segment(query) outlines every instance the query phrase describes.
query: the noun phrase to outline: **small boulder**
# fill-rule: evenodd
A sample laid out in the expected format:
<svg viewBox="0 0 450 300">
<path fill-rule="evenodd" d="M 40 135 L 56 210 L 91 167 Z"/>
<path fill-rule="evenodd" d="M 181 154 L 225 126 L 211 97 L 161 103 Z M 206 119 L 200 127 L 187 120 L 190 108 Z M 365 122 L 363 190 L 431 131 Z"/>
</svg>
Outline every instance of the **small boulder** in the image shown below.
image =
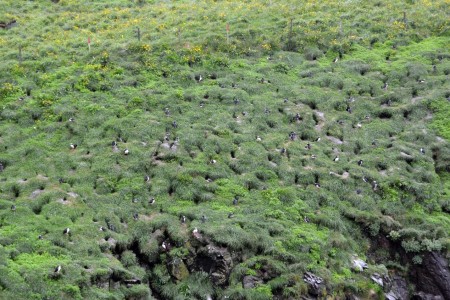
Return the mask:
<svg viewBox="0 0 450 300">
<path fill-rule="evenodd" d="M 189 276 L 189 272 L 183 260 L 179 259 L 175 259 L 169 266 L 169 271 L 170 273 L 175 279 L 180 281 L 188 277 Z"/>
<path fill-rule="evenodd" d="M 255 276 L 249 275 L 250 276 L 245 276 L 243 279 L 243 287 L 244 289 L 253 288 L 257 287 L 258 285 L 263 283 L 263 280 L 260 278 Z"/>
<path fill-rule="evenodd" d="M 311 295 L 316 296 L 318 296 L 324 287 L 323 283 L 324 281 L 322 278 L 310 272 L 306 272 L 303 277 L 304 282 L 307 283 L 308 287 L 308 291 Z"/>
</svg>

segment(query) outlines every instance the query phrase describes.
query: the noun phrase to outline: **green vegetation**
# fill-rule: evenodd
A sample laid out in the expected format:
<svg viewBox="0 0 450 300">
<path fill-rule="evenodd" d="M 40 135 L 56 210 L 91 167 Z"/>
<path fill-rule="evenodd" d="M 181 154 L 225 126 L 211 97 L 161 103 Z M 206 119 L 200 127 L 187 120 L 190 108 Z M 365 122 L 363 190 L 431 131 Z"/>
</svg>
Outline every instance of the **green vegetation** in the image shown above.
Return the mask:
<svg viewBox="0 0 450 300">
<path fill-rule="evenodd" d="M 180 1 L 138 0 L 88 1 L 82 0 L 26 1 L 2 0 L 0 22 L 17 21 L 15 27 L 0 29 L 0 164 L 0 299 L 205 299 L 208 294 L 217 299 L 298 299 L 309 292 L 302 274 L 310 271 L 325 280 L 319 298 L 342 299 L 351 292 L 362 298 L 374 293 L 383 298 L 383 290 L 370 279 L 370 274 L 396 272 L 406 275 L 409 268 L 422 263 L 422 255 L 430 250 L 450 255 L 450 66 L 448 8 L 447 0 L 371 1 Z M 407 264 L 384 249 L 371 248 L 373 238 L 384 236 L 412 259 Z M 368 271 L 354 272 L 351 258 L 356 254 L 369 264 Z M 226 263 L 212 267 L 211 254 L 220 253 Z"/>
</svg>

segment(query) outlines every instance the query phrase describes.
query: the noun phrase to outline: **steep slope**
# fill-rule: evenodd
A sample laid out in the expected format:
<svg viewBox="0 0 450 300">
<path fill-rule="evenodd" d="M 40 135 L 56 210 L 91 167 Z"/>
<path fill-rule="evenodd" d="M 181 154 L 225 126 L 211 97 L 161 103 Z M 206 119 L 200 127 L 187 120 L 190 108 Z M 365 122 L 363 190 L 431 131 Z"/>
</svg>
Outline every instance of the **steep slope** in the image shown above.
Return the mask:
<svg viewBox="0 0 450 300">
<path fill-rule="evenodd" d="M 297 299 L 301 297 L 424 299 L 431 295 L 449 299 L 450 165 L 449 129 L 450 65 L 447 1 L 371 2 L 299 1 L 177 1 L 32 1 L 24 3 L 7 0 L 1 16 L 0 45 L 4 58 L 0 64 L 0 178 L 0 298 L 76 299 Z"/>
</svg>

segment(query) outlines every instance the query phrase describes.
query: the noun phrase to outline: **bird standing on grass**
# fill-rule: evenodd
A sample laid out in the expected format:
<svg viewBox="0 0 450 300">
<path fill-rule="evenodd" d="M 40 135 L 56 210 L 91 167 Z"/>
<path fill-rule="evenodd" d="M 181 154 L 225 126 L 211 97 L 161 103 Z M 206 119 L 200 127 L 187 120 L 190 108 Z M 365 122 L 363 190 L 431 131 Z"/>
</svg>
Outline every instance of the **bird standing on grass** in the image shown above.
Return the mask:
<svg viewBox="0 0 450 300">
<path fill-rule="evenodd" d="M 61 265 L 59 265 L 54 269 L 54 273 L 56 274 L 59 274 L 62 268 Z"/>
<path fill-rule="evenodd" d="M 376 191 L 378 188 L 378 183 L 375 181 L 372 182 L 372 187 L 373 191 Z"/>
<path fill-rule="evenodd" d="M 198 228 L 194 228 L 192 232 L 192 236 L 193 234 L 194 238 L 199 239 L 203 238 L 202 237 L 202 236 L 199 231 Z"/>
<path fill-rule="evenodd" d="M 128 155 L 130 153 L 129 149 L 126 148 L 124 151 L 124 155 Z"/>
<path fill-rule="evenodd" d="M 196 77 L 194 77 L 197 82 L 198 83 L 202 81 L 203 79 L 202 75 L 198 74 L 196 75 L 194 76 Z"/>
<path fill-rule="evenodd" d="M 68 227 L 63 230 L 63 234 L 68 235 L 69 235 L 70 231 L 70 227 L 69 229 Z"/>
</svg>

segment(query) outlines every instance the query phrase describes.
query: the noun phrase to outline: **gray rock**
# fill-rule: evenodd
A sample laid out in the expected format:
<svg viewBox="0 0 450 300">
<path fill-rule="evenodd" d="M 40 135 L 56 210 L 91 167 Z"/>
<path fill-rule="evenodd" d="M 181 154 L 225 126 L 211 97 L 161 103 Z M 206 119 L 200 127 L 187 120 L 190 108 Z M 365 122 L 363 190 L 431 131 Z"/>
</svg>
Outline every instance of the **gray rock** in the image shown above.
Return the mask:
<svg viewBox="0 0 450 300">
<path fill-rule="evenodd" d="M 223 285 L 227 283 L 229 275 L 233 267 L 233 261 L 230 253 L 227 248 L 222 248 L 210 243 L 203 247 L 200 247 L 195 255 L 195 258 L 191 260 L 187 260 L 190 269 L 195 271 L 198 270 L 205 272 L 209 274 L 212 281 L 215 285 Z"/>
<path fill-rule="evenodd" d="M 383 279 L 381 275 L 377 273 L 374 273 L 371 277 L 372 280 L 376 283 L 382 287 L 384 286 Z"/>
<path fill-rule="evenodd" d="M 249 275 L 250 276 L 245 276 L 243 279 L 243 288 L 253 288 L 263 283 L 263 280 L 260 278 L 255 276 Z"/>
<path fill-rule="evenodd" d="M 406 281 L 402 277 L 395 275 L 394 275 L 391 282 L 391 287 L 389 291 L 385 294 L 386 299 L 389 300 L 400 300 L 409 299 L 408 294 L 408 289 Z"/>
<path fill-rule="evenodd" d="M 318 296 L 323 288 L 324 288 L 323 283 L 323 279 L 310 272 L 305 272 L 304 276 L 303 277 L 304 282 L 307 283 L 308 287 L 308 292 L 314 296 Z"/>
<path fill-rule="evenodd" d="M 415 267 L 412 272 L 412 277 L 415 278 L 416 284 L 416 290 L 428 294 L 442 297 L 444 299 L 450 299 L 450 270 L 448 261 L 438 252 L 429 252 L 424 255 L 422 265 Z"/>
<path fill-rule="evenodd" d="M 368 264 L 362 260 L 358 258 L 354 258 L 352 261 L 352 266 L 354 270 L 362 272 L 364 269 L 368 268 Z"/>
<path fill-rule="evenodd" d="M 179 259 L 175 259 L 169 266 L 169 268 L 168 268 L 171 275 L 178 280 L 182 280 L 188 277 L 189 276 L 189 272 L 186 266 L 183 261 L 184 260 Z"/>
<path fill-rule="evenodd" d="M 423 292 L 419 292 L 414 294 L 413 295 L 411 299 L 414 300 L 446 300 L 441 296 L 437 296 L 429 294 Z"/>
</svg>

